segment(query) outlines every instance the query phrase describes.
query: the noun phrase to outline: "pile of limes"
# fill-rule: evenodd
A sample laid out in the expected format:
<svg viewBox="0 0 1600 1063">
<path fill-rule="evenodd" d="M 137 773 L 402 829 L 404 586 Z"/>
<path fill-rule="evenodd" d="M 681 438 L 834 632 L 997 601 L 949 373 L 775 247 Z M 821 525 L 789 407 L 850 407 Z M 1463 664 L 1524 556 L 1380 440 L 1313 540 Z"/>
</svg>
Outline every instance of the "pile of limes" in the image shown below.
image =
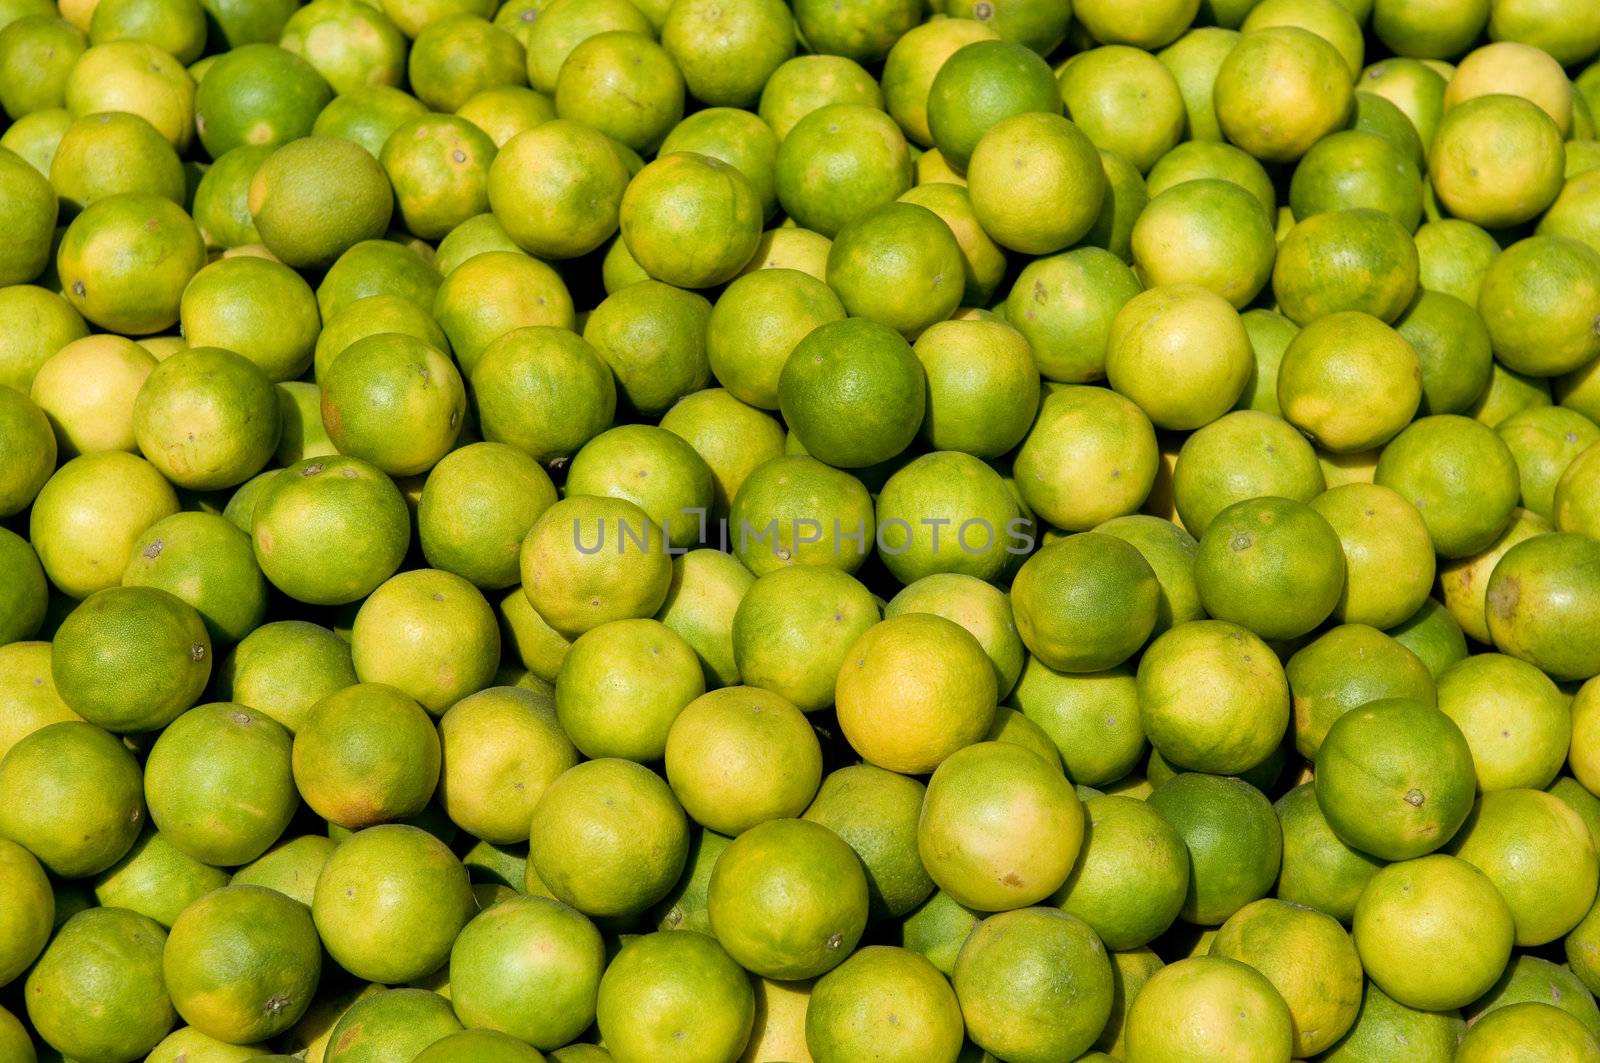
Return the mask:
<svg viewBox="0 0 1600 1063">
<path fill-rule="evenodd" d="M 0 905 L 0 1063 L 219 1063 L 295 1059 L 326 1063 L 1288 1063 L 1600 1063 L 1600 1 L 1531 0 L 0 0 Z"/>
</svg>

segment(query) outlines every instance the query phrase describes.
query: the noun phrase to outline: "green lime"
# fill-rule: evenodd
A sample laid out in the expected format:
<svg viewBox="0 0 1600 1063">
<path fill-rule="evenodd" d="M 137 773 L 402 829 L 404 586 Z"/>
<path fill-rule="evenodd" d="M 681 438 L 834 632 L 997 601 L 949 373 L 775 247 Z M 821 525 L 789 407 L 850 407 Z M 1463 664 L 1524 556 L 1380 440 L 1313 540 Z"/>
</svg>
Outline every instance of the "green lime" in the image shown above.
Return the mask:
<svg viewBox="0 0 1600 1063">
<path fill-rule="evenodd" d="M 864 320 L 830 322 L 815 329 L 797 344 L 786 361 L 779 382 L 780 403 L 786 420 L 809 453 L 826 463 L 847 468 L 860 468 L 889 459 L 904 449 L 914 438 L 926 405 L 926 384 L 922 368 L 906 341 L 886 325 Z"/>
<path fill-rule="evenodd" d="M 1100 1036 L 1113 1008 L 1114 978 L 1104 946 L 1085 920 L 1055 909 L 1037 907 L 999 913 L 982 921 L 962 945 L 951 977 L 972 1040 L 999 1059 L 1078 1059 Z"/>
<path fill-rule="evenodd" d="M 1007 117 L 1028 112 L 1061 113 L 1062 95 L 1047 64 L 1037 53 L 1024 46 L 1002 39 L 980 39 L 962 46 L 941 65 L 930 83 L 926 103 L 927 123 L 933 144 L 958 171 L 965 171 L 978 142 L 989 129 Z"/>
<path fill-rule="evenodd" d="M 353 0 L 314 0 L 290 14 L 276 40 L 280 47 L 299 57 L 316 70 L 340 96 L 400 84 L 405 71 L 406 38 L 380 7 Z"/>
<path fill-rule="evenodd" d="M 332 88 L 311 64 L 290 50 L 271 44 L 249 44 L 221 55 L 195 93 L 195 124 L 202 144 L 213 159 L 235 148 L 247 144 L 278 146 L 308 135 L 319 111 L 334 97 Z"/>
<path fill-rule="evenodd" d="M 347 140 L 324 136 L 308 136 L 279 147 L 260 167 L 251 182 L 248 203 L 265 246 L 286 264 L 301 268 L 328 266 L 359 242 L 380 236 L 388 226 L 395 196 L 381 166 L 366 150 Z"/>
<path fill-rule="evenodd" d="M 774 70 L 761 91 L 757 109 L 758 115 L 773 131 L 780 143 L 805 116 L 831 104 L 860 104 L 875 110 L 884 110 L 884 95 L 877 80 L 857 62 L 840 54 L 799 55 L 787 60 Z"/>
<path fill-rule="evenodd" d="M 649 37 L 640 34 L 615 31 L 594 35 L 577 46 L 562 67 L 554 92 L 556 112 L 563 119 L 583 122 L 636 151 L 653 152 L 683 116 L 684 82 L 668 51 Z"/>
<path fill-rule="evenodd" d="M 652 161 L 630 182 L 620 204 L 621 235 L 634 259 L 651 276 L 666 283 L 693 288 L 709 287 L 731 280 L 754 255 L 761 231 L 762 208 L 750 183 L 738 170 L 721 160 L 691 152 L 675 152 Z"/>
<path fill-rule="evenodd" d="M 1433 707 L 1410 698 L 1386 698 L 1346 712 L 1335 719 L 1317 753 L 1316 791 L 1319 806 L 1337 835 L 1351 846 L 1387 860 L 1409 860 L 1436 850 L 1450 840 L 1471 812 L 1475 781 L 1471 750 L 1455 721 Z"/>
<path fill-rule="evenodd" d="M 809 112 L 781 137 L 776 164 L 776 190 L 780 205 L 800 225 L 832 238 L 846 224 L 896 199 L 912 185 L 912 164 L 908 145 L 892 118 L 875 107 L 854 103 L 833 103 Z"/>
<path fill-rule="evenodd" d="M 1212 178 L 1190 179 L 1154 195 L 1133 226 L 1131 244 L 1134 262 L 1150 285 L 1192 284 L 1209 288 L 1240 309 L 1252 301 L 1270 278 L 1276 248 L 1268 218 L 1250 192 L 1234 182 Z"/>
<path fill-rule="evenodd" d="M 1240 779 L 1182 772 L 1158 786 L 1148 799 L 1149 805 L 1176 827 L 1190 853 L 1190 874 L 1181 916 L 1185 921 L 1201 926 L 1218 926 L 1243 906 L 1265 895 L 1277 878 L 1283 849 L 1282 834 L 1271 806 L 1257 789 Z"/>
<path fill-rule="evenodd" d="M 653 279 L 637 282 L 610 295 L 589 314 L 582 336 L 613 371 L 620 398 L 642 414 L 657 415 L 673 406 L 679 399 L 706 386 L 710 378 L 706 334 L 712 304 L 703 296 Z"/>
<path fill-rule="evenodd" d="M 406 121 L 427 114 L 427 106 L 409 94 L 388 85 L 374 85 L 337 96 L 320 111 L 312 128 L 313 135 L 344 138 L 358 144 L 376 158 L 393 130 Z M 362 0 L 345 0 L 353 5 L 360 4 Z"/>
</svg>

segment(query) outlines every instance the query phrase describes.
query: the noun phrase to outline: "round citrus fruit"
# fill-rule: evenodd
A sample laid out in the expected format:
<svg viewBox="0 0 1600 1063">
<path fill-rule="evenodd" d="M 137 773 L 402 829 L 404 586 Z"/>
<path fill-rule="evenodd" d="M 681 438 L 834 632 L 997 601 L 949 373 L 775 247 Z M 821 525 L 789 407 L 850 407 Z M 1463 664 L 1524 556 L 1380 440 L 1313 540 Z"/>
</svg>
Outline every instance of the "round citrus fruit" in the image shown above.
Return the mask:
<svg viewBox="0 0 1600 1063">
<path fill-rule="evenodd" d="M 515 242 L 530 253 L 555 258 L 575 257 L 593 250 L 616 232 L 621 202 L 629 180 L 628 170 L 605 134 L 573 121 L 559 120 L 532 127 L 509 140 L 496 155 L 488 173 L 489 204 Z"/>
<path fill-rule="evenodd" d="M 465 868 L 442 842 L 417 827 L 389 823 L 355 833 L 333 852 L 319 877 L 312 908 L 316 929 L 333 960 L 358 977 L 387 984 L 403 983 L 432 973 L 445 963 L 453 941 L 472 914 L 474 903 Z"/>
<path fill-rule="evenodd" d="M 271 583 L 290 597 L 312 604 L 344 604 L 362 599 L 397 570 L 410 543 L 410 519 L 406 503 L 391 480 L 378 469 L 356 458 L 330 456 L 302 461 L 276 475 L 262 489 L 253 509 L 252 532 L 257 561 Z M 326 560 L 337 553 L 339 565 L 331 567 Z"/>
<path fill-rule="evenodd" d="M 315 704 L 325 696 L 357 682 L 348 643 L 328 629 L 306 621 L 278 621 L 257 627 L 241 640 L 218 668 L 218 694 L 256 710 L 276 720 L 293 733 Z"/>
<path fill-rule="evenodd" d="M 1104 795 L 1084 802 L 1087 822 L 1081 856 L 1063 886 L 1052 899 L 1061 909 L 1086 921 L 1108 947 L 1118 952 L 1140 948 L 1164 932 L 1178 918 L 1189 880 L 1189 855 L 1179 831 L 1149 805 L 1131 797 Z"/>
<path fill-rule="evenodd" d="M 1235 410 L 1189 435 L 1179 452 L 1172 479 L 1173 496 L 1185 529 L 1194 535 L 1203 535 L 1214 518 L 1234 502 L 1267 496 L 1310 502 L 1323 493 L 1326 482 L 1315 452 L 1302 435 L 1280 417 L 1255 410 Z"/>
<path fill-rule="evenodd" d="M 1365 624 L 1347 624 L 1335 626 L 1294 652 L 1285 668 L 1292 695 L 1295 745 L 1303 755 L 1314 759 L 1333 722 L 1346 712 L 1381 699 L 1401 697 L 1431 705 L 1436 702 L 1435 680 L 1425 664 L 1415 653 L 1388 636 Z"/>
<path fill-rule="evenodd" d="M 1585 679 L 1600 672 L 1600 655 L 1594 651 L 1592 638 L 1600 589 L 1592 575 L 1600 561 L 1600 542 L 1574 532 L 1536 535 L 1512 547 L 1495 567 L 1486 595 L 1489 631 L 1497 649 L 1536 665 L 1556 680 Z"/>
<path fill-rule="evenodd" d="M 710 877 L 708 900 L 711 928 L 718 941 L 740 965 L 764 977 L 787 980 L 816 977 L 838 966 L 854 948 L 867 924 L 868 894 L 865 875 L 854 851 L 830 829 L 809 820 L 773 819 L 752 828 L 735 839 L 719 857 Z"/>
<path fill-rule="evenodd" d="M 663 898 L 682 873 L 687 858 L 688 828 L 686 818 L 666 782 L 648 769 L 633 762 L 610 758 L 584 762 L 566 771 L 548 785 L 533 811 L 529 867 L 557 898 L 590 916 L 629 916 L 645 910 Z"/>
<path fill-rule="evenodd" d="M 1097 672 L 1120 664 L 1138 650 L 1154 629 L 1161 587 L 1152 568 L 1139 551 L 1121 539 L 1088 531 L 1049 543 L 1026 561 L 1015 577 L 1012 593 L 1018 631 L 1029 650 L 1045 664 L 1058 671 Z"/>
<path fill-rule="evenodd" d="M 1281 665 L 1266 644 L 1245 628 L 1221 621 L 1197 621 L 1176 626 L 1154 640 L 1139 661 L 1137 679 L 1141 722 L 1153 746 L 1173 766 L 1224 775 L 1239 774 L 1264 761 L 1278 745 L 1289 716 L 1288 686 Z"/>
<path fill-rule="evenodd" d="M 688 1051 L 707 1059 L 736 1058 L 749 1040 L 755 1019 L 755 998 L 748 975 L 712 937 L 694 932 L 662 931 L 641 936 L 625 944 L 601 977 L 597 1002 L 597 1025 L 607 1045 L 624 1059 L 653 1059 Z"/>
<path fill-rule="evenodd" d="M 1084 837 L 1084 813 L 1069 781 L 1035 753 L 1008 742 L 985 741 L 955 752 L 934 771 L 918 826 L 918 850 L 930 875 L 951 897 L 967 907 L 985 911 L 1002 911 L 1037 903 L 1060 888 L 1075 862 Z M 1013 825 L 973 830 L 974 823 Z M 1029 842 L 1022 843 L 1018 831 L 1026 831 Z"/>
<path fill-rule="evenodd" d="M 1332 724 L 1317 753 L 1316 786 L 1319 806 L 1339 837 L 1359 849 L 1388 860 L 1406 860 L 1432 852 L 1450 840 L 1470 813 L 1475 781 L 1470 748 L 1456 723 L 1435 708 L 1408 698 L 1388 698 L 1345 712 Z"/>
<path fill-rule="evenodd" d="M 1077 1058 L 1097 1040 L 1112 1011 L 1114 991 L 1112 968 L 1102 943 L 1085 921 L 1056 909 L 1035 907 L 1000 913 L 983 920 L 968 936 L 956 959 L 952 980 L 972 1041 L 1000 1058 L 1021 1059 Z"/>
<path fill-rule="evenodd" d="M 967 171 L 972 207 L 984 229 L 1000 246 L 1037 256 L 1063 250 L 1087 235 L 1098 219 L 1107 188 L 1105 170 L 1093 142 L 1074 124 L 1057 113 L 1034 111 L 1003 118 L 984 133 L 974 149 Z"/>
<path fill-rule="evenodd" d="M 609 621 L 651 615 L 664 601 L 672 573 L 664 534 L 639 507 L 626 500 L 599 496 L 575 496 L 554 504 L 538 519 L 523 543 L 520 562 L 524 592 L 546 623 L 571 638 Z"/>
<path fill-rule="evenodd" d="M 69 918 L 26 978 L 24 990 L 29 1020 L 44 1042 L 61 1052 L 82 1059 L 133 1059 L 142 1057 L 167 1035 L 177 1017 L 162 977 L 162 954 L 167 935 L 153 920 L 122 908 L 93 908 Z"/>
<path fill-rule="evenodd" d="M 949 1058 L 959 1051 L 964 1032 L 962 1013 L 955 992 L 932 964 L 916 953 L 888 946 L 868 946 L 818 981 L 805 1014 L 806 1040 L 814 1059 L 824 1063 L 870 1057 L 890 1062 Z"/>
<path fill-rule="evenodd" d="M 1131 298 L 1117 313 L 1110 328 L 1105 373 L 1112 388 L 1137 403 L 1158 429 L 1197 429 L 1226 413 L 1243 393 L 1254 364 L 1249 338 L 1235 310 L 1224 298 L 1198 285 L 1180 284 L 1152 288 Z"/>
<path fill-rule="evenodd" d="M 462 698 L 490 684 L 499 659 L 499 632 L 492 610 L 479 591 L 459 576 L 438 570 L 418 569 L 396 575 L 371 593 L 356 614 L 351 631 L 352 656 L 357 675 L 365 683 L 388 684 L 411 697 L 436 716 Z"/>
<path fill-rule="evenodd" d="M 1196 557 L 1196 580 L 1201 598 L 1212 617 L 1237 623 L 1266 639 L 1295 638 L 1312 630 L 1332 612 L 1344 587 L 1345 566 L 1339 540 L 1329 523 L 1310 507 L 1287 499 L 1266 497 L 1237 502 L 1221 511 L 1205 530 Z"/>
<path fill-rule="evenodd" d="M 1514 225 L 1534 218 L 1554 201 L 1563 184 L 1564 162 L 1560 128 L 1537 105 L 1517 96 L 1494 94 L 1467 99 L 1446 110 L 1429 145 L 1428 168 L 1435 195 L 1452 216 L 1488 228 Z"/>
<path fill-rule="evenodd" d="M 1283 848 L 1281 829 L 1269 803 L 1256 788 L 1241 779 L 1181 772 L 1157 787 L 1148 799 L 1149 805 L 1176 828 L 1189 852 L 1189 878 L 1180 917 L 1198 926 L 1217 926 L 1245 905 L 1267 894 L 1277 877 Z"/>
<path fill-rule="evenodd" d="M 290 767 L 291 739 L 287 732 L 271 718 L 253 714 L 236 704 L 212 703 L 189 711 L 172 723 L 155 742 L 146 761 L 144 785 L 151 820 L 173 846 L 196 859 L 215 866 L 236 866 L 255 860 L 280 837 L 299 807 Z"/>
<path fill-rule="evenodd" d="M 319 701 L 301 723 L 293 741 L 293 768 L 297 789 L 314 811 L 332 823 L 354 830 L 420 813 L 433 793 L 440 774 L 440 741 L 433 724 L 417 703 L 391 687 L 371 683 L 348 686 Z"/>
<path fill-rule="evenodd" d="M 1591 906 L 1597 864 L 1593 839 L 1581 816 L 1556 796 L 1536 790 L 1516 788 L 1484 793 L 1451 846 L 1454 855 L 1479 869 L 1491 880 L 1511 911 L 1518 946 L 1542 945 L 1563 936 L 1582 920 Z"/>
<path fill-rule="evenodd" d="M 849 314 L 885 324 L 907 335 L 915 335 L 928 326 L 949 316 L 961 302 L 963 291 L 956 282 L 966 274 L 962 249 L 947 223 L 932 210 L 908 201 L 886 205 L 843 226 L 835 237 L 828 256 L 827 279 Z"/>
<path fill-rule="evenodd" d="M 393 210 L 393 192 L 381 165 L 365 150 L 352 142 L 333 137 L 311 136 L 282 145 L 261 166 L 252 179 L 247 201 L 264 244 L 281 262 L 301 269 L 330 265 L 355 244 L 383 235 Z"/>
<path fill-rule="evenodd" d="M 308 908 L 272 889 L 241 884 L 214 891 L 187 907 L 173 924 L 163 952 L 163 980 L 178 1012 L 190 1025 L 208 1035 L 233 1044 L 260 1042 L 282 1033 L 297 1022 L 311 1002 L 321 969 L 321 947 Z"/>
<path fill-rule="evenodd" d="M 757 576 L 788 566 L 820 565 L 851 572 L 860 568 L 874 545 L 876 528 L 871 495 L 859 478 L 801 453 L 791 453 L 764 462 L 746 477 L 730 504 L 728 539 L 733 554 Z"/>
<path fill-rule="evenodd" d="M 1218 69 L 1215 86 L 1215 110 L 1221 130 L 1228 139 L 1262 161 L 1285 162 L 1297 160 L 1320 139 L 1342 127 L 1351 116 L 1353 75 L 1344 57 L 1326 39 L 1298 26 L 1283 25 L 1258 29 L 1244 36 Z"/>
<path fill-rule="evenodd" d="M 860 857 L 868 879 L 870 911 L 873 918 L 902 917 L 923 902 L 936 887 L 923 865 L 917 849 L 917 824 L 925 796 L 925 787 L 916 780 L 866 764 L 845 767 L 828 774 L 803 818 L 822 824 L 840 836 Z"/>
<path fill-rule="evenodd" d="M 1133 402 L 1102 386 L 1066 386 L 1052 389 L 1038 408 L 1038 415 L 1014 459 L 1013 470 L 1017 492 L 1030 510 L 1054 526 L 1067 531 L 1085 531 L 1138 509 L 1148 497 L 1157 475 L 1157 437 L 1146 414 Z"/>
<path fill-rule="evenodd" d="M 1217 293 L 1239 309 L 1250 303 L 1270 279 L 1276 248 L 1269 219 L 1249 192 L 1233 182 L 1215 178 L 1188 179 L 1156 194 L 1139 214 L 1131 232 L 1133 260 L 1149 285 L 1196 284 Z"/>
<path fill-rule="evenodd" d="M 1471 864 L 1451 856 L 1436 854 L 1389 865 L 1378 872 L 1364 889 L 1353 918 L 1353 936 L 1368 977 L 1393 1000 L 1410 1008 L 1437 1011 L 1458 1007 L 1478 997 L 1497 980 L 1510 955 L 1515 933 L 1511 912 L 1490 879 Z"/>
<path fill-rule="evenodd" d="M 1141 1063 L 1167 1058 L 1207 1059 L 1228 1058 L 1255 1063 L 1289 1058 L 1295 1042 L 1293 1015 L 1271 982 L 1253 967 L 1225 955 L 1205 955 L 1180 960 L 1161 969 L 1146 982 L 1132 1002 L 1126 1021 L 1127 1059 Z"/>
<path fill-rule="evenodd" d="M 785 418 L 809 454 L 826 463 L 845 468 L 859 468 L 892 458 L 911 442 L 922 419 L 926 401 L 926 384 L 922 368 L 906 341 L 887 326 L 866 319 L 831 322 L 817 327 L 797 344 L 785 362 L 779 381 L 779 400 Z"/>
<path fill-rule="evenodd" d="M 149 462 L 130 454 L 114 451 L 80 456 L 63 464 L 40 489 L 29 515 L 28 537 L 50 582 L 68 595 L 81 598 L 118 585 L 131 557 L 138 537 L 154 523 L 178 511 L 178 499 L 171 485 Z"/>
<path fill-rule="evenodd" d="M 1295 1027 L 1294 1054 L 1309 1057 L 1330 1046 L 1356 1021 L 1364 979 L 1356 948 L 1345 930 L 1330 916 L 1279 900 L 1263 899 L 1243 908 L 1225 923 L 1212 943 L 1210 955 L 1230 958 L 1247 964 L 1264 974 L 1287 1003 Z"/>
<path fill-rule="evenodd" d="M 1540 789 L 1549 785 L 1560 769 L 1565 749 L 1579 725 L 1577 713 L 1567 711 L 1566 698 L 1548 677 L 1528 663 L 1500 654 L 1483 653 L 1455 663 L 1439 675 L 1439 707 L 1460 726 L 1472 751 L 1479 789 L 1485 793 L 1519 787 Z"/>
<path fill-rule="evenodd" d="M 734 836 L 764 821 L 799 816 L 814 797 L 822 774 L 822 753 L 815 735 L 802 713 L 786 701 L 759 688 L 736 686 L 709 692 L 688 703 L 673 721 L 665 742 L 665 772 L 674 793 L 690 817 L 710 830 Z"/>
<path fill-rule="evenodd" d="M 1489 428 L 1468 418 L 1454 415 L 1435 415 L 1414 421 L 1383 449 L 1375 474 L 1375 482 L 1398 491 L 1420 511 L 1438 554 L 1446 559 L 1467 556 L 1488 547 L 1509 523 L 1518 498 L 1519 476 L 1511 451 Z"/>
<path fill-rule="evenodd" d="M 191 606 L 168 592 L 151 587 L 125 587 L 98 592 L 72 611 L 61 625 L 53 645 L 52 672 L 62 699 L 86 720 L 117 731 L 145 731 L 162 729 L 198 699 L 212 671 L 212 646 L 200 616 Z"/>
<path fill-rule="evenodd" d="M 1462 1041 L 1456 1057 L 1464 1063 L 1493 1060 L 1511 1061 L 1525 1059 L 1576 1060 L 1591 1059 L 1600 1053 L 1600 1040 L 1577 1019 L 1550 1004 L 1538 1002 L 1524 1002 L 1493 1011 L 1471 1026 Z"/>
<path fill-rule="evenodd" d="M 1280 900 L 1322 912 L 1346 924 L 1350 921 L 1363 888 L 1381 866 L 1382 862 L 1347 845 L 1336 835 L 1317 804 L 1314 783 L 1301 783 L 1277 800 L 1275 807 L 1283 835 L 1283 857 L 1275 894 Z"/>
<path fill-rule="evenodd" d="M 937 70 L 928 87 L 926 121 L 931 140 L 944 157 L 959 170 L 966 169 L 977 143 L 990 128 L 1009 116 L 1035 112 L 1059 114 L 1062 107 L 1061 94 L 1047 64 L 1035 51 L 1009 40 L 989 38 L 972 41 L 951 54 Z"/>
<path fill-rule="evenodd" d="M 195 490 L 211 490 L 235 486 L 254 475 L 271 459 L 279 443 L 278 397 L 265 374 L 254 364 L 239 354 L 218 347 L 198 347 L 179 352 L 153 368 L 133 406 L 133 428 L 141 451 L 173 484 Z"/>
<path fill-rule="evenodd" d="M 929 772 L 953 752 L 982 738 L 993 720 L 997 689 L 994 670 L 980 644 L 959 625 L 929 613 L 908 613 L 869 627 L 848 650 L 839 669 L 835 693 L 840 727 L 848 741 L 870 764 L 910 774 Z"/>
<path fill-rule="evenodd" d="M 919 336 L 912 347 L 927 377 L 927 400 L 921 435 L 935 449 L 962 451 L 981 458 L 995 458 L 1013 448 L 1027 433 L 1037 402 L 1039 375 L 1028 342 L 1017 330 L 996 321 L 953 321 L 934 323 Z"/>
<path fill-rule="evenodd" d="M 576 911 L 546 897 L 514 897 L 483 911 L 465 926 L 451 951 L 449 970 L 452 1006 L 470 1026 L 497 1031 L 547 1051 L 572 1041 L 594 1020 L 596 995 L 605 965 L 604 944 L 594 925 Z M 529 939 L 542 943 L 538 950 L 521 947 Z"/>
<path fill-rule="evenodd" d="M 1374 484 L 1352 483 L 1335 487 L 1313 499 L 1310 506 L 1327 520 L 1339 538 L 1345 560 L 1345 589 L 1334 611 L 1334 618 L 1346 623 L 1359 623 L 1389 629 L 1412 615 L 1428 596 L 1436 563 L 1426 525 L 1417 509 L 1393 489 Z"/>
</svg>

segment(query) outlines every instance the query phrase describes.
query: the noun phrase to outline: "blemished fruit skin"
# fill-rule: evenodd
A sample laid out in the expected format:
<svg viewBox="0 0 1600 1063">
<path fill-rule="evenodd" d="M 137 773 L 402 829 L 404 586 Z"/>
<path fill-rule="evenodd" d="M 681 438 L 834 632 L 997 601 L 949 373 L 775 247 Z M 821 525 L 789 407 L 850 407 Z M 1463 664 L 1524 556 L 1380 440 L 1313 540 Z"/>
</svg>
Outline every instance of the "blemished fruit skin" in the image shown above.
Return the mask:
<svg viewBox="0 0 1600 1063">
<path fill-rule="evenodd" d="M 0 1063 L 1290 1063 L 1600 1063 L 1600 0 L 0 0 Z"/>
<path fill-rule="evenodd" d="M 381 684 L 360 682 L 333 693 L 314 705 L 297 730 L 293 743 L 292 761 L 300 794 L 312 808 L 331 823 L 354 830 L 418 814 L 426 806 L 440 775 L 440 740 L 432 722 L 419 704 L 397 689 Z"/>
<path fill-rule="evenodd" d="M 707 903 L 712 933 L 741 965 L 765 977 L 788 980 L 817 977 L 840 964 L 865 930 L 868 908 L 866 877 L 854 852 L 833 831 L 809 820 L 773 819 L 744 833 L 716 860 L 708 888 Z"/>
<path fill-rule="evenodd" d="M 960 903 L 982 911 L 1007 910 L 1037 902 L 1059 889 L 1076 861 L 1084 833 L 1084 813 L 1075 793 L 1037 754 L 1008 742 L 980 742 L 957 752 L 943 762 L 930 779 L 918 828 L 918 846 L 922 861 L 936 883 Z M 1026 845 L 1010 828 L 973 835 L 965 824 L 990 817 L 1029 827 Z"/>
<path fill-rule="evenodd" d="M 827 1059 L 853 1058 L 857 1052 L 875 1052 L 893 1058 L 912 1058 L 914 1053 L 928 1052 L 941 1059 L 958 1050 L 964 1027 L 957 996 L 932 964 L 916 954 L 884 946 L 866 947 L 819 983 L 806 1010 L 806 1039 L 814 1054 Z M 897 1017 L 902 1008 L 917 1016 L 906 1023 L 904 1034 L 895 1029 L 901 1024 L 886 1021 L 891 1014 Z M 882 1014 L 884 1022 L 873 1022 L 872 1013 Z M 866 1009 L 866 1022 L 857 1017 Z"/>
<path fill-rule="evenodd" d="M 140 448 L 170 481 L 184 488 L 207 491 L 235 486 L 262 469 L 277 448 L 281 433 L 281 419 L 274 415 L 279 400 L 267 376 L 248 359 L 222 348 L 195 347 L 172 356 L 152 370 L 134 403 L 134 432 Z"/>
<path fill-rule="evenodd" d="M 163 979 L 181 1016 L 201 1031 L 231 1043 L 254 1043 L 276 1036 L 293 1025 L 309 1005 L 321 972 L 321 945 L 306 907 L 273 889 L 244 885 L 214 891 L 184 910 L 169 933 L 163 956 Z"/>
<path fill-rule="evenodd" d="M 326 1028 L 320 1029 L 311 1038 L 326 1049 L 325 1058 L 345 1056 L 355 1059 L 413 1056 L 434 1043 L 463 1029 L 448 1000 L 431 990 L 404 987 L 381 990 L 336 1002 L 336 1011 L 322 1020 Z"/>
<path fill-rule="evenodd" d="M 1315 779 L 1319 806 L 1338 836 L 1353 847 L 1390 861 L 1413 859 L 1436 850 L 1452 838 L 1470 813 L 1475 777 L 1470 748 L 1456 723 L 1435 708 L 1410 699 L 1391 697 L 1342 714 L 1329 730 L 1316 757 L 1321 770 Z"/>
</svg>

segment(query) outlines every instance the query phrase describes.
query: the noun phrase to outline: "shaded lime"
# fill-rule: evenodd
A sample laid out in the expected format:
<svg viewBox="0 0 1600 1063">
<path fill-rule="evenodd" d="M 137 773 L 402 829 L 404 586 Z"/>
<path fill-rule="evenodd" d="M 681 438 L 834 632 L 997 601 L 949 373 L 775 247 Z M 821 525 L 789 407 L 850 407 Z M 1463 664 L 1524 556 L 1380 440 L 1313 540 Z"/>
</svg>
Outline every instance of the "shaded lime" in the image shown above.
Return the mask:
<svg viewBox="0 0 1600 1063">
<path fill-rule="evenodd" d="M 1267 894 L 1278 875 L 1282 852 L 1282 834 L 1271 806 L 1256 788 L 1239 779 L 1183 772 L 1159 785 L 1147 800 L 1151 806 L 1176 827 L 1190 853 L 1190 873 L 1181 918 L 1201 926 L 1218 926 L 1241 907 Z"/>
</svg>

